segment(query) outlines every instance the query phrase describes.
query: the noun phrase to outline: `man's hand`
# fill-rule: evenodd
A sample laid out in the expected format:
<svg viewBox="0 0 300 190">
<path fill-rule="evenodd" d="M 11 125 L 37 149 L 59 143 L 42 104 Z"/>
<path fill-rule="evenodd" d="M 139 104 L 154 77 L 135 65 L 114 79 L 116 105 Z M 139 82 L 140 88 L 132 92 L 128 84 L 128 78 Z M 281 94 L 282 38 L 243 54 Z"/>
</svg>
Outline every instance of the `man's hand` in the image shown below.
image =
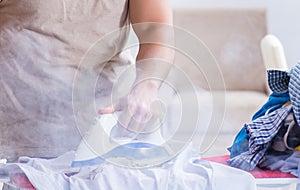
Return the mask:
<svg viewBox="0 0 300 190">
<path fill-rule="evenodd" d="M 129 95 L 121 99 L 114 105 L 110 107 L 99 110 L 99 114 L 110 114 L 118 111 L 118 121 L 121 126 L 128 129 L 128 130 L 133 132 L 138 133 L 150 132 L 156 128 L 159 122 L 159 118 L 164 115 L 164 111 L 162 105 L 158 104 L 157 97 L 158 90 L 160 81 L 152 80 L 147 80 L 141 81 L 138 84 L 134 85 Z"/>
</svg>

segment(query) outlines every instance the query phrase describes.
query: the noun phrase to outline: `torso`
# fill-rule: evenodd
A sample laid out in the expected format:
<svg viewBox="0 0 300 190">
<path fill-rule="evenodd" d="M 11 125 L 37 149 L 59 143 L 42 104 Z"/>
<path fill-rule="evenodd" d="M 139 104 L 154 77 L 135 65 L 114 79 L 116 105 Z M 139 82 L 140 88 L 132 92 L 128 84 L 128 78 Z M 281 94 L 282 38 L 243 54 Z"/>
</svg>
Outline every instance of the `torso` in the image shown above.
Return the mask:
<svg viewBox="0 0 300 190">
<path fill-rule="evenodd" d="M 80 64 L 89 48 L 101 38 L 118 29 L 128 25 L 128 0 L 88 0 L 84 1 L 72 0 L 54 0 L 50 1 L 30 0 L 3 0 L 0 4 L 0 89 L 0 130 L 0 157 L 15 157 L 19 156 L 48 157 L 57 156 L 69 150 L 75 149 L 81 138 L 78 128 L 74 118 L 72 100 L 74 78 Z M 115 44 L 123 45 L 123 42 L 119 42 L 119 37 L 125 40 L 121 33 L 104 45 L 105 49 L 99 49 L 100 55 L 115 51 Z M 118 64 L 126 64 L 126 60 L 113 59 Z M 104 61 L 98 64 L 108 63 Z"/>
</svg>

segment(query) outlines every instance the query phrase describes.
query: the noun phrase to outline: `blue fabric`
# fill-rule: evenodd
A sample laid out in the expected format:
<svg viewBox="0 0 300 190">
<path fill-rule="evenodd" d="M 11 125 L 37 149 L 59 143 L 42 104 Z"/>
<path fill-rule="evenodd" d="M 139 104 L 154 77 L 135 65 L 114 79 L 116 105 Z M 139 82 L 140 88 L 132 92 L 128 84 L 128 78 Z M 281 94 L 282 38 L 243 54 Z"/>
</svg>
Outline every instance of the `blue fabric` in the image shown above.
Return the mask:
<svg viewBox="0 0 300 190">
<path fill-rule="evenodd" d="M 293 109 L 294 115 L 299 126 L 300 122 L 300 62 L 293 68 L 292 69 L 289 74 L 290 74 L 289 90 L 292 104 L 293 105 Z"/>
<path fill-rule="evenodd" d="M 245 128 L 243 127 L 239 132 L 235 138 L 232 146 L 228 148 L 228 150 L 230 153 L 230 158 L 233 158 L 239 155 L 244 152 L 248 151 L 249 147 L 248 145 L 249 143 L 249 135 L 247 133 Z"/>
<path fill-rule="evenodd" d="M 277 133 L 280 128 L 281 125 L 291 111 L 291 105 L 289 105 L 281 108 L 267 115 L 261 117 L 255 120 L 251 123 L 245 125 L 246 130 L 249 135 L 249 151 L 252 152 L 257 152 L 259 149 L 259 145 L 265 144 L 271 141 L 273 138 Z"/>
<path fill-rule="evenodd" d="M 253 115 L 252 120 L 254 120 L 264 115 L 265 115 L 266 111 L 271 112 L 277 109 L 282 107 L 282 105 L 289 101 L 290 101 L 289 93 L 287 92 L 280 94 L 273 92 L 274 93 L 270 94 L 268 101 Z"/>
<path fill-rule="evenodd" d="M 281 93 L 289 92 L 289 94 L 293 108 L 294 115 L 298 124 L 300 123 L 300 62 L 298 62 L 289 72 L 285 71 L 273 70 L 269 70 L 268 73 L 268 82 L 270 89 L 278 94 L 283 94 Z"/>
<path fill-rule="evenodd" d="M 262 159 L 270 144 L 272 140 L 276 135 L 283 123 L 285 119 L 292 110 L 292 106 L 290 104 L 289 106 L 283 107 L 272 112 L 255 120 L 251 123 L 245 124 L 244 128 L 249 136 L 249 150 L 238 155 L 228 160 L 228 163 L 230 166 L 246 170 L 251 170 L 255 169 L 260 160 Z"/>
<path fill-rule="evenodd" d="M 269 97 L 268 101 L 262 106 L 262 108 L 257 111 L 252 118 L 252 120 L 254 120 L 264 115 L 268 111 L 269 113 L 276 110 L 276 109 L 281 108 L 283 104 L 284 104 L 290 100 L 289 93 L 287 92 L 282 94 L 272 93 Z M 234 141 L 232 146 L 227 149 L 230 151 L 230 157 L 232 158 L 244 152 L 248 151 L 249 147 L 249 136 L 247 133 L 245 128 L 243 127 L 237 135 Z"/>
<path fill-rule="evenodd" d="M 260 161 L 258 166 L 261 168 L 266 168 L 271 170 L 275 170 L 276 169 L 272 167 L 276 165 L 277 165 L 278 162 L 281 162 L 286 159 L 293 154 L 294 151 L 289 149 L 290 148 L 296 148 L 299 144 L 300 146 L 300 128 L 299 126 L 295 124 L 292 128 L 293 129 L 289 129 L 291 124 L 291 123 L 295 121 L 294 119 L 293 112 L 290 112 L 286 119 L 284 121 L 282 125 L 274 138 L 273 138 L 270 146 L 266 152 L 262 160 Z M 284 135 L 288 135 L 286 142 L 288 144 L 285 144 Z"/>
<path fill-rule="evenodd" d="M 284 71 L 276 70 L 268 70 L 268 81 L 269 87 L 272 91 L 280 94 L 288 92 L 288 86 L 290 78 L 288 72 Z"/>
<path fill-rule="evenodd" d="M 268 100 L 263 106 L 262 108 L 255 113 L 252 119 L 253 120 L 263 116 L 268 112 L 269 113 L 278 109 L 284 104 L 289 101 L 291 101 L 294 114 L 297 123 L 300 124 L 300 62 L 298 62 L 295 67 L 292 68 L 289 72 L 285 71 L 273 70 L 268 70 L 268 82 L 270 89 L 274 92 L 270 96 Z M 227 149 L 230 151 L 230 157 L 232 158 L 248 150 L 249 137 L 244 128 L 242 128 L 236 137 L 234 141 L 232 146 Z"/>
</svg>

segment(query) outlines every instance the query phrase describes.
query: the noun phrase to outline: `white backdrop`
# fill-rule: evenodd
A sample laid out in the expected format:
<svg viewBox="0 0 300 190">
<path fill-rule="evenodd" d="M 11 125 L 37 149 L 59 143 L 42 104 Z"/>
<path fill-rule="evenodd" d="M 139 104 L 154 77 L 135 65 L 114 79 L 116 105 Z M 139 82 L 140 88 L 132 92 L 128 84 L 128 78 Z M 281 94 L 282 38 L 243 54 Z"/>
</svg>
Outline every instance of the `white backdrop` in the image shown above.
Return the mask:
<svg viewBox="0 0 300 190">
<path fill-rule="evenodd" d="M 285 50 L 288 65 L 292 66 L 296 64 L 296 62 L 300 60 L 300 1 L 298 0 L 242 0 L 172 0 L 173 7 L 184 6 L 243 6 L 266 7 L 268 16 L 268 32 L 275 35 L 279 38 L 282 43 Z"/>
</svg>

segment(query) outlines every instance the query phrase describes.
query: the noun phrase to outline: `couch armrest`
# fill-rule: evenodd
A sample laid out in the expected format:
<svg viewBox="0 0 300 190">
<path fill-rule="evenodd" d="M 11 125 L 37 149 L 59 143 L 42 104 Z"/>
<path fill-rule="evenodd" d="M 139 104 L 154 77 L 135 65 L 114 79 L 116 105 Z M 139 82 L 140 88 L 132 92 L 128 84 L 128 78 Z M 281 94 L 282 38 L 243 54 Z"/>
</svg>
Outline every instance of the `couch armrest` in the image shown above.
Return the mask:
<svg viewBox="0 0 300 190">
<path fill-rule="evenodd" d="M 267 70 L 268 69 L 273 69 L 284 70 L 288 70 L 288 67 L 284 51 L 284 49 L 280 41 L 276 36 L 269 34 L 270 35 L 266 35 L 261 41 L 261 48 L 264 64 Z"/>
<path fill-rule="evenodd" d="M 284 49 L 281 42 L 280 41 L 276 36 L 269 34 L 268 33 L 261 41 L 261 49 L 264 65 L 266 69 L 267 70 L 271 69 L 282 70 L 288 70 L 288 67 L 284 51 Z M 267 89 L 266 89 L 269 94 L 271 93 L 271 91 L 267 86 Z"/>
</svg>

